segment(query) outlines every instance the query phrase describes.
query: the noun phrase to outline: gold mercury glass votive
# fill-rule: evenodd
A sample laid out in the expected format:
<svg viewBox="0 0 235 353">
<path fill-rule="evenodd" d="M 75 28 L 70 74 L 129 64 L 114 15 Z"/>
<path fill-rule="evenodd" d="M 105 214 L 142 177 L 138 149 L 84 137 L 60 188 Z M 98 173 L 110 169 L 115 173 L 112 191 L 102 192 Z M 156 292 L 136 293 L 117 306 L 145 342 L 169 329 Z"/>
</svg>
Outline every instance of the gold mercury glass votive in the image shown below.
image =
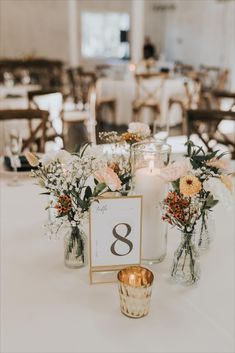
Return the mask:
<svg viewBox="0 0 235 353">
<path fill-rule="evenodd" d="M 145 316 L 149 313 L 150 302 L 152 289 L 152 285 L 154 278 L 154 276 L 152 272 L 146 268 L 139 266 L 130 266 L 119 271 L 117 276 L 118 280 L 119 291 L 120 297 L 120 308 L 122 313 L 129 317 L 134 318 L 139 318 Z"/>
</svg>

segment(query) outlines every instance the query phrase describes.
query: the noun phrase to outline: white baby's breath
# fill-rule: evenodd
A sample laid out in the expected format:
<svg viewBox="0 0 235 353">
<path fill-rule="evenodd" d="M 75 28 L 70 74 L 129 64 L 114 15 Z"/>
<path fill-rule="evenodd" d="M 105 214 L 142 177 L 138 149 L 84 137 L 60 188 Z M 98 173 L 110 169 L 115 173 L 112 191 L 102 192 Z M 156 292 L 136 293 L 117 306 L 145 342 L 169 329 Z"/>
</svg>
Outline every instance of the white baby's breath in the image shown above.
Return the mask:
<svg viewBox="0 0 235 353">
<path fill-rule="evenodd" d="M 151 132 L 151 131 L 148 125 L 144 123 L 138 122 L 133 122 L 129 124 L 128 128 L 128 132 L 131 133 L 138 135 L 141 137 L 146 138 L 150 136 Z"/>
</svg>

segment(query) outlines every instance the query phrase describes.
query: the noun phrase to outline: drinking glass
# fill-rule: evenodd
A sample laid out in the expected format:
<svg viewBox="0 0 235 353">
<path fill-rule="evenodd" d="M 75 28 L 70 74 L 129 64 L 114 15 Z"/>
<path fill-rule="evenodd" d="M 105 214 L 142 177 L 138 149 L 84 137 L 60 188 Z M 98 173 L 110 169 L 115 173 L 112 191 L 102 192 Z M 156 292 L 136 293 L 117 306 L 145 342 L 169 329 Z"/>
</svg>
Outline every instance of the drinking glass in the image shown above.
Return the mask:
<svg viewBox="0 0 235 353">
<path fill-rule="evenodd" d="M 8 185 L 12 186 L 16 186 L 20 185 L 18 177 L 17 169 L 20 165 L 19 157 L 22 147 L 22 138 L 20 130 L 19 130 L 15 128 L 9 128 L 6 132 L 6 154 L 8 155 L 11 160 L 11 164 L 14 172 L 13 177 L 8 183 Z"/>
<path fill-rule="evenodd" d="M 153 135 L 154 139 L 158 140 L 162 140 L 166 143 L 169 136 L 169 124 L 167 123 L 162 124 L 158 121 L 154 121 L 153 126 Z"/>
</svg>

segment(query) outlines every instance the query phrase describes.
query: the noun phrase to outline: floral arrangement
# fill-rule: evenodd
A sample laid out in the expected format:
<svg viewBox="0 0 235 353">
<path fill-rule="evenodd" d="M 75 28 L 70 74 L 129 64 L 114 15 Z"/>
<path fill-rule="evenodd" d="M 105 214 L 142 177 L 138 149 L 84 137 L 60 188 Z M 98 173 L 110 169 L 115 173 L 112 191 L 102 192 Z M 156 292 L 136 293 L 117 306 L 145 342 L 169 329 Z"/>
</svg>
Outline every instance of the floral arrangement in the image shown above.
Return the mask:
<svg viewBox="0 0 235 353">
<path fill-rule="evenodd" d="M 135 143 L 143 141 L 151 137 L 151 131 L 148 125 L 144 123 L 137 122 L 129 123 L 128 129 L 126 132 L 119 134 L 115 131 L 109 132 L 101 132 L 99 135 L 100 139 L 109 144 L 109 151 L 107 155 L 107 162 L 108 166 L 115 170 L 119 177 L 125 185 L 125 189 L 124 193 L 130 191 L 131 171 L 131 165 L 130 146 Z"/>
<path fill-rule="evenodd" d="M 200 278 L 199 255 L 193 235 L 195 232 L 195 228 L 201 218 L 201 226 L 198 244 L 199 248 L 202 245 L 204 232 L 207 228 L 207 220 L 209 212 L 211 212 L 220 199 L 218 190 L 222 188 L 228 192 L 232 192 L 233 187 L 231 178 L 228 173 L 228 164 L 227 160 L 223 158 L 225 154 L 218 151 L 205 153 L 202 147 L 194 145 L 192 141 L 187 141 L 187 152 L 186 157 L 162 169 L 160 176 L 166 181 L 171 183 L 170 189 L 166 197 L 161 203 L 162 209 L 162 219 L 172 225 L 177 227 L 182 233 L 182 240 L 178 248 L 175 252 L 172 268 L 171 275 L 173 279 L 185 285 L 190 285 L 197 282 Z M 207 245 L 204 249 L 208 248 L 209 244 L 209 238 L 207 238 Z"/>
<path fill-rule="evenodd" d="M 87 145 L 81 151 L 71 154 L 64 150 L 49 152 L 40 161 L 36 156 L 27 151 L 26 157 L 31 165 L 39 167 L 31 172 L 32 177 L 38 178 L 38 185 L 47 190 L 42 194 L 47 194 L 53 197 L 53 201 L 50 203 L 50 207 L 55 208 L 57 214 L 57 218 L 62 218 L 69 221 L 73 226 L 82 219 L 88 210 L 93 199 L 109 191 L 118 191 L 122 189 L 122 183 L 118 176 L 112 168 L 104 165 L 94 157 L 86 156 L 84 153 Z"/>
<path fill-rule="evenodd" d="M 83 255 L 83 243 L 81 237 L 81 221 L 86 218 L 91 202 L 106 192 L 113 191 L 119 191 L 123 188 L 123 183 L 114 170 L 101 161 L 94 157 L 85 154 L 87 145 L 76 152 L 71 154 L 64 150 L 49 153 L 39 160 L 36 156 L 27 151 L 26 157 L 31 166 L 38 168 L 32 171 L 32 176 L 38 180 L 38 185 L 46 190 L 42 193 L 50 196 L 50 202 L 47 208 L 53 208 L 56 215 L 55 220 L 49 226 L 49 233 L 53 234 L 57 232 L 62 225 L 70 225 L 72 229 L 70 244 L 70 250 L 72 251 L 74 244 L 79 242 L 77 249 L 77 256 Z"/>
<path fill-rule="evenodd" d="M 131 145 L 131 144 L 142 141 L 150 137 L 151 133 L 151 131 L 148 125 L 144 123 L 138 122 L 133 122 L 129 124 L 127 132 L 126 132 L 119 134 L 115 131 L 109 132 L 103 132 L 99 133 L 99 135 L 100 139 L 106 142 L 111 143 L 127 143 Z"/>
<path fill-rule="evenodd" d="M 162 204 L 163 212 L 163 219 L 169 223 L 176 226 L 181 230 L 185 232 L 193 232 L 197 221 L 201 216 L 204 221 L 207 212 L 212 211 L 213 207 L 219 202 L 219 189 L 224 186 L 231 192 L 233 187 L 231 178 L 227 172 L 228 168 L 228 162 L 223 158 L 225 154 L 217 151 L 205 153 L 202 147 L 194 145 L 192 141 L 187 141 L 187 153 L 186 158 L 175 162 L 161 170 L 161 177 L 165 180 L 171 183 L 171 189 Z"/>
</svg>

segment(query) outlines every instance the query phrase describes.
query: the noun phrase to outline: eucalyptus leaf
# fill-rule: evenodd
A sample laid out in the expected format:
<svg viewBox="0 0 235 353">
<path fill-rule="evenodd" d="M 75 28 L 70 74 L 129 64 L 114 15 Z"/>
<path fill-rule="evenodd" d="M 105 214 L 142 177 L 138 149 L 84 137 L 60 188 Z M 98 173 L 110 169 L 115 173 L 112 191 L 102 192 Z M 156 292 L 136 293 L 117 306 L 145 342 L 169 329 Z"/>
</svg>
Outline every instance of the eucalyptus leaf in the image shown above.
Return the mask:
<svg viewBox="0 0 235 353">
<path fill-rule="evenodd" d="M 90 186 L 87 186 L 85 191 L 84 198 L 83 200 L 88 199 L 92 196 L 92 190 Z"/>
</svg>

